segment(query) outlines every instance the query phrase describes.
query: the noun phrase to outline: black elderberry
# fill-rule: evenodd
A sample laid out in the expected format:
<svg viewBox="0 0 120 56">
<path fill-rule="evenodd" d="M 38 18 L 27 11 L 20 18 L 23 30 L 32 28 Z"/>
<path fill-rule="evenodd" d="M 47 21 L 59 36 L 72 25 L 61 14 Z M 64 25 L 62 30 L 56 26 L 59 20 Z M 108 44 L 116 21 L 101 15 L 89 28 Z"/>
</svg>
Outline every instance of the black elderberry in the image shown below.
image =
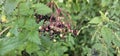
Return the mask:
<svg viewBox="0 0 120 56">
<path fill-rule="evenodd" d="M 62 24 L 58 24 L 60 25 L 57 25 L 57 27 L 62 28 L 66 27 Z"/>
<path fill-rule="evenodd" d="M 42 20 L 48 21 L 50 18 L 48 15 L 44 15 L 42 18 Z"/>
<path fill-rule="evenodd" d="M 51 29 L 49 25 L 48 28 L 49 29 Z"/>
<path fill-rule="evenodd" d="M 50 16 L 46 15 L 42 15 L 35 13 L 35 15 L 34 15 L 36 19 L 36 23 L 38 23 L 42 20 L 47 21 L 50 19 Z"/>
<path fill-rule="evenodd" d="M 36 19 L 36 23 L 39 23 L 42 19 L 42 15 L 40 15 L 36 13 L 34 14 L 36 15 L 34 15 Z"/>
<path fill-rule="evenodd" d="M 54 18 L 53 16 L 51 19 L 52 22 L 55 22 L 56 20 L 55 16 Z"/>
</svg>

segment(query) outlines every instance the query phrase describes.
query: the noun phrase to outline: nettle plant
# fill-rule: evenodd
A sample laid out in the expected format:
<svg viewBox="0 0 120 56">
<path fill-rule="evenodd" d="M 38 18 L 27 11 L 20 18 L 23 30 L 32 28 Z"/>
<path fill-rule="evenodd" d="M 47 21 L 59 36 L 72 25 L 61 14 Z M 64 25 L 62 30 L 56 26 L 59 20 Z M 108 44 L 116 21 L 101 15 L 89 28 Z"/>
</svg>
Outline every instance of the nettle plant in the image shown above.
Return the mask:
<svg viewBox="0 0 120 56">
<path fill-rule="evenodd" d="M 47 3 L 47 5 L 40 3 L 38 2 L 40 1 L 24 0 L 0 0 L 3 2 L 0 4 L 1 6 L 1 26 L 0 31 L 2 31 L 0 35 L 1 40 L 0 41 L 0 55 L 7 56 L 17 56 L 15 55 L 22 56 L 59 56 L 68 55 L 69 49 L 73 48 L 74 42 L 73 36 L 74 36 L 78 35 L 79 31 L 73 28 L 74 27 L 72 26 L 76 24 L 73 24 L 71 19 L 69 13 L 65 11 L 60 8 L 58 8 L 57 4 L 53 1 Z"/>
</svg>

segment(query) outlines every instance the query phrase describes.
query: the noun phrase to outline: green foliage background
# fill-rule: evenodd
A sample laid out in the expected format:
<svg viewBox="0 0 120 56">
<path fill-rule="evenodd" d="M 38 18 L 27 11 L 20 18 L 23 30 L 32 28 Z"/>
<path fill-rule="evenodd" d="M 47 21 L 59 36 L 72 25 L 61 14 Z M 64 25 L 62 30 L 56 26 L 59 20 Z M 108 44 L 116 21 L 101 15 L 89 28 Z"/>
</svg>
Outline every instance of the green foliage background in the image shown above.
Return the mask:
<svg viewBox="0 0 120 56">
<path fill-rule="evenodd" d="M 76 24 L 77 25 L 72 28 L 79 30 L 80 32 L 78 36 L 72 36 L 71 34 L 67 35 L 67 37 L 66 41 L 57 41 L 55 42 L 50 40 L 49 36 L 41 34 L 41 37 L 39 37 L 38 28 L 42 25 L 42 21 L 38 24 L 36 24 L 34 14 L 34 9 L 36 9 L 37 13 L 45 15 L 50 13 L 53 11 L 45 5 L 47 3 L 51 1 L 49 0 L 0 0 L 0 24 L 0 34 L 4 29 L 9 28 L 9 29 L 4 32 L 4 33 L 0 35 L 0 56 L 21 56 L 21 51 L 25 49 L 31 56 L 95 56 L 93 55 L 100 56 L 120 56 L 120 15 L 120 1 L 118 0 L 62 0 L 54 0 L 58 7 L 70 13 L 72 19 Z M 6 18 L 8 22 L 2 22 L 3 19 L 2 18 L 3 15 L 7 17 Z"/>
</svg>

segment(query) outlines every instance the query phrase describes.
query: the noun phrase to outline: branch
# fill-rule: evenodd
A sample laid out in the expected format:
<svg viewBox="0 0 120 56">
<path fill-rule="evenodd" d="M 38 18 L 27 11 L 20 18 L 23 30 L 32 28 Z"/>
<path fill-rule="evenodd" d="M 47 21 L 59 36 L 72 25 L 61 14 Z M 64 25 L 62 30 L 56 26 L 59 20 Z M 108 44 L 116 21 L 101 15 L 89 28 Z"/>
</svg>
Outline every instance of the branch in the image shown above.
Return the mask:
<svg viewBox="0 0 120 56">
<path fill-rule="evenodd" d="M 6 31 L 11 27 L 8 27 L 6 28 L 2 31 L 0 32 L 0 36 Z"/>
</svg>

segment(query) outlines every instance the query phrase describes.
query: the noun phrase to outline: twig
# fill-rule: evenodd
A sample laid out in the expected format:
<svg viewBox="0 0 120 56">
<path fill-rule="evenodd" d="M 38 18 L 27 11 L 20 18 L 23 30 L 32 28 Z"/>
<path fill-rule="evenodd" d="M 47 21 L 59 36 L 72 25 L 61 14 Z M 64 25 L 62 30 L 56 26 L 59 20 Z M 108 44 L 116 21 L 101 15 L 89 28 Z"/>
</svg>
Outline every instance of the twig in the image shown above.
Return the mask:
<svg viewBox="0 0 120 56">
<path fill-rule="evenodd" d="M 8 27 L 6 28 L 2 31 L 0 32 L 0 36 L 6 31 L 11 27 Z"/>
</svg>

